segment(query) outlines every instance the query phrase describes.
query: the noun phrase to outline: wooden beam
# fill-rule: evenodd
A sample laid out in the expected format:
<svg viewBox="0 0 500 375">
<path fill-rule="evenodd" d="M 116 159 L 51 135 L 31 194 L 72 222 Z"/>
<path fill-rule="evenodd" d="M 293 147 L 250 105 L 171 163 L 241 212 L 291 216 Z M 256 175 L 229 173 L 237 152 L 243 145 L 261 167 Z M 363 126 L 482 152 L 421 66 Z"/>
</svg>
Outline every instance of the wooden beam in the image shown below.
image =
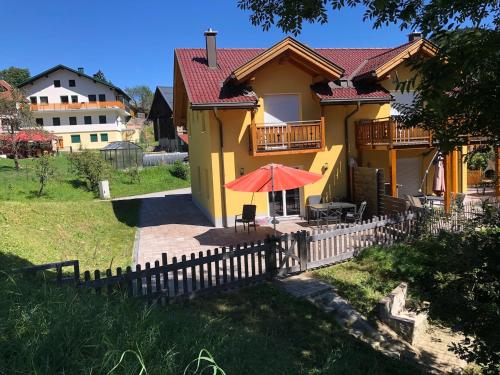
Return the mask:
<svg viewBox="0 0 500 375">
<path fill-rule="evenodd" d="M 450 153 L 448 153 L 445 157 L 445 166 L 444 164 L 445 172 L 445 186 L 444 199 L 444 203 L 445 213 L 449 213 L 451 209 L 451 172 L 452 168 L 451 161 L 452 157 Z"/>
<path fill-rule="evenodd" d="M 452 156 L 451 161 L 452 165 L 451 172 L 451 191 L 455 197 L 457 192 L 458 194 L 458 150 L 454 149 L 451 156 Z"/>
<path fill-rule="evenodd" d="M 496 168 L 495 167 L 496 173 L 496 183 L 495 181 L 496 187 L 496 193 L 495 191 L 496 197 L 499 197 L 500 195 L 500 147 L 496 147 L 496 164 L 495 162 Z"/>
<path fill-rule="evenodd" d="M 391 177 L 390 182 L 391 190 L 391 194 L 393 197 L 397 197 L 397 150 L 395 149 L 391 149 L 390 151 L 389 149 L 390 167 Z"/>
</svg>

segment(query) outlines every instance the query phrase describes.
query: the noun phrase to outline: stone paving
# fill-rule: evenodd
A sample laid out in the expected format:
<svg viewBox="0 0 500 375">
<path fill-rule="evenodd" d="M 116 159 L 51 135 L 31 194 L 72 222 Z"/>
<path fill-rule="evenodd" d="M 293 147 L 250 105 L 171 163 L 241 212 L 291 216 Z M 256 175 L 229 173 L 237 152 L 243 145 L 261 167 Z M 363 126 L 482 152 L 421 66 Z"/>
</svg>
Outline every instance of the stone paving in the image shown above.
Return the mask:
<svg viewBox="0 0 500 375">
<path fill-rule="evenodd" d="M 264 239 L 273 233 L 273 228 L 267 221 L 258 223 L 256 232 L 251 227 L 250 234 L 243 230 L 243 226 L 238 226 L 238 233 L 234 232 L 234 227 L 226 228 L 214 228 L 200 210 L 196 207 L 191 198 L 191 192 L 188 188 L 136 196 L 128 197 L 120 199 L 141 199 L 141 204 L 139 218 L 139 225 L 134 254 L 134 263 L 143 265 L 147 262 L 153 264 L 155 260 L 161 260 L 161 254 L 166 251 L 169 260 L 176 256 L 179 260 L 183 254 L 189 257 L 191 253 L 195 253 L 224 246 L 255 242 Z M 307 222 L 299 220 L 282 219 L 277 226 L 277 234 L 294 232 L 308 228 Z"/>
</svg>

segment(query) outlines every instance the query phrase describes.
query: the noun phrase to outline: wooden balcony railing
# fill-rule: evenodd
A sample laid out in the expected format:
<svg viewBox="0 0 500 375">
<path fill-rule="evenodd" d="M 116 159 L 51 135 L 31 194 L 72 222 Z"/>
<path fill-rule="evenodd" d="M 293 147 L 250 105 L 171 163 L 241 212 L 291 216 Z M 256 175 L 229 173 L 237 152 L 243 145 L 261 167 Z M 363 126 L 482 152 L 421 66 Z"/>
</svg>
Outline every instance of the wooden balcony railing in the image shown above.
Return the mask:
<svg viewBox="0 0 500 375">
<path fill-rule="evenodd" d="M 311 121 L 302 121 L 283 123 L 255 124 L 251 124 L 251 149 L 254 155 L 260 155 L 281 154 L 294 153 L 317 152 L 323 150 L 325 146 L 325 132 L 323 120 L 313 120 Z"/>
<path fill-rule="evenodd" d="M 361 120 L 355 123 L 355 131 L 356 143 L 358 147 L 384 148 L 401 147 L 401 148 L 414 146 L 423 147 L 432 145 L 432 136 L 430 132 L 419 127 L 405 128 L 394 119 L 389 118 L 384 119 L 370 120 Z"/>
<path fill-rule="evenodd" d="M 101 109 L 114 108 L 119 108 L 124 110 L 130 113 L 130 108 L 123 103 L 119 101 L 103 101 L 99 102 L 93 102 L 71 103 L 62 103 L 40 104 L 31 104 L 30 107 L 32 111 L 48 111 L 71 110 Z"/>
</svg>

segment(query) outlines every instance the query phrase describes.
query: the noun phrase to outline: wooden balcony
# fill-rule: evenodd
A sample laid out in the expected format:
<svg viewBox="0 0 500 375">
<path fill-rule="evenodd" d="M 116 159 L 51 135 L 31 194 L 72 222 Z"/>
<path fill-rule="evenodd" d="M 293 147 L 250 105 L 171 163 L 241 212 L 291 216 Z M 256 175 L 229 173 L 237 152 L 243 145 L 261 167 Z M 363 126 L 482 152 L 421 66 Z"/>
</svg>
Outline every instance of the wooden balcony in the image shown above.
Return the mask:
<svg viewBox="0 0 500 375">
<path fill-rule="evenodd" d="M 355 130 L 356 144 L 358 148 L 371 149 L 409 148 L 423 148 L 433 146 L 432 134 L 428 131 L 418 127 L 405 128 L 395 120 L 391 118 L 371 120 L 361 120 L 355 123 Z"/>
<path fill-rule="evenodd" d="M 77 110 L 85 110 L 108 109 L 121 109 L 127 112 L 131 112 L 128 106 L 123 103 L 119 101 L 98 101 L 96 102 L 68 103 L 62 103 L 40 104 L 31 104 L 30 107 L 32 111 L 54 111 Z"/>
<path fill-rule="evenodd" d="M 307 153 L 323 151 L 325 146 L 325 132 L 323 120 L 312 120 L 310 121 L 303 121 L 283 123 L 256 124 L 252 123 L 251 127 L 250 138 L 251 151 L 254 156 L 267 155 L 278 155 L 300 153 Z"/>
</svg>

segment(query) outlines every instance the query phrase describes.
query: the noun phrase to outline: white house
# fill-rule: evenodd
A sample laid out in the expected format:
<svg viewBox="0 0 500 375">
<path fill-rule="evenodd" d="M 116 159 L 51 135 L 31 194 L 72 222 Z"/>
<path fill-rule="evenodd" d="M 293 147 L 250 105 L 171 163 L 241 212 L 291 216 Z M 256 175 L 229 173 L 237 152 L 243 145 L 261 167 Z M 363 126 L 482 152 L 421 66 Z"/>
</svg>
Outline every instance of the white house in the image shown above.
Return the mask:
<svg viewBox="0 0 500 375">
<path fill-rule="evenodd" d="M 76 149 L 84 148 L 91 149 L 98 149 L 106 146 L 109 142 L 125 140 L 137 141 L 140 133 L 126 128 L 126 124 L 132 113 L 128 106 L 129 96 L 118 87 L 85 74 L 83 68 L 72 69 L 63 65 L 58 65 L 32 77 L 19 85 L 31 103 L 31 107 L 36 123 L 44 129 L 57 135 L 60 139 L 60 147 L 67 150 L 71 148 Z"/>
</svg>

